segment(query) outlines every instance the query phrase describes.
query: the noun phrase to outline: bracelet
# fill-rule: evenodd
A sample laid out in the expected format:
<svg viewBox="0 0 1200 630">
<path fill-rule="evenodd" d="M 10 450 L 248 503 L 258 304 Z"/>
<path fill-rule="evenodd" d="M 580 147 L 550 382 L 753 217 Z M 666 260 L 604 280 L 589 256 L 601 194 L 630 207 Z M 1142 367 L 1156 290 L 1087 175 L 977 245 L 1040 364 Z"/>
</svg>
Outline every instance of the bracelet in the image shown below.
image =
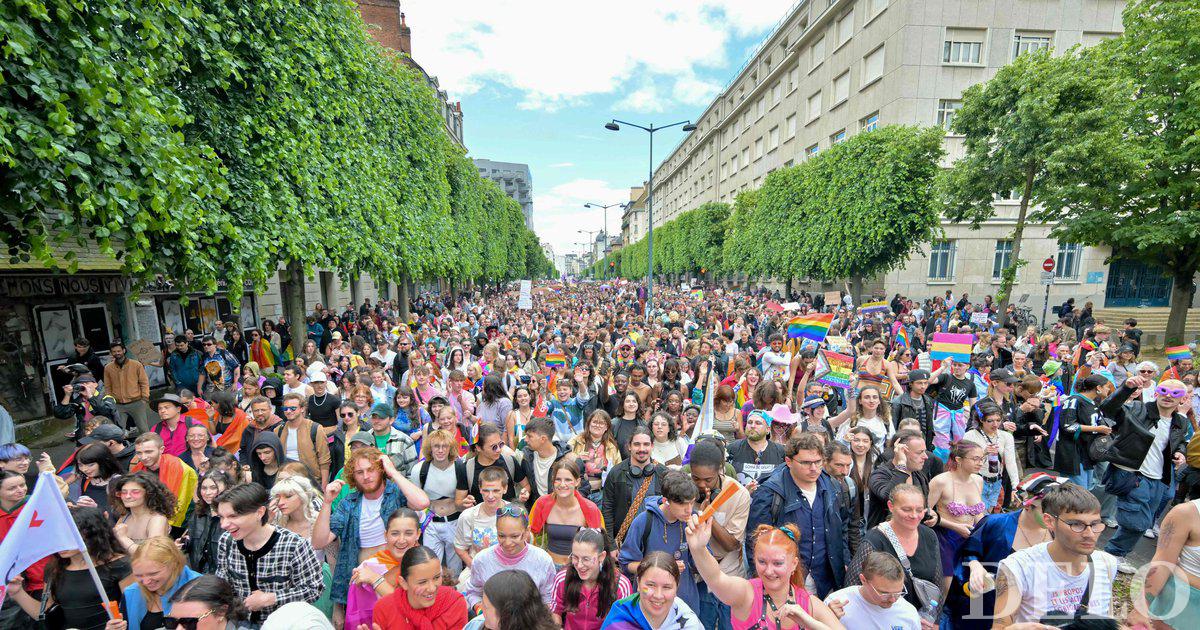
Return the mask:
<svg viewBox="0 0 1200 630">
<path fill-rule="evenodd" d="M 376 580 L 374 581 L 372 585 L 373 589 L 377 589 L 385 580 L 385 576 L 381 576 Z"/>
</svg>

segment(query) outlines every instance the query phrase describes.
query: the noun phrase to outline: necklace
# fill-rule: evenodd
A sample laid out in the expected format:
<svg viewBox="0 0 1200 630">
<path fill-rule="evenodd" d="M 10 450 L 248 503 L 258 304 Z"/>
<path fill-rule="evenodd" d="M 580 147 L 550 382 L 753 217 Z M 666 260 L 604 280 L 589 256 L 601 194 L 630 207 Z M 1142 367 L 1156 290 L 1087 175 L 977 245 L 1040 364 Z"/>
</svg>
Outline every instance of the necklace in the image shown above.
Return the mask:
<svg viewBox="0 0 1200 630">
<path fill-rule="evenodd" d="M 1018 526 L 1017 534 L 1025 541 L 1025 548 L 1028 548 L 1046 541 L 1048 533 L 1045 529 L 1040 530 L 1041 535 L 1039 536 L 1037 541 L 1034 541 L 1029 538 L 1024 529 Z"/>
<path fill-rule="evenodd" d="M 318 407 L 323 406 L 327 399 L 329 392 L 321 396 L 319 401 L 317 401 L 317 396 L 314 394 L 312 398 L 314 402 Z"/>
</svg>

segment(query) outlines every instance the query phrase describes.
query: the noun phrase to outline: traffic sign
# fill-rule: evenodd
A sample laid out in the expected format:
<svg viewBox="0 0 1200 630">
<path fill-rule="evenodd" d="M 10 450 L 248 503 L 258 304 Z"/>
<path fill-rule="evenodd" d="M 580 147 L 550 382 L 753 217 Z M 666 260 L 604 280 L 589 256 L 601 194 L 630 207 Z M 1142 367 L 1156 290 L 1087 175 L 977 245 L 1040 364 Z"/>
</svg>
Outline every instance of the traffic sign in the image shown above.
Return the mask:
<svg viewBox="0 0 1200 630">
<path fill-rule="evenodd" d="M 1051 269 L 1047 271 L 1043 271 L 1041 275 L 1041 284 L 1044 285 L 1049 286 L 1054 284 L 1054 273 Z"/>
<path fill-rule="evenodd" d="M 1043 261 L 1042 269 L 1046 272 L 1053 272 L 1055 268 L 1055 260 L 1053 257 L 1049 257 Z"/>
</svg>

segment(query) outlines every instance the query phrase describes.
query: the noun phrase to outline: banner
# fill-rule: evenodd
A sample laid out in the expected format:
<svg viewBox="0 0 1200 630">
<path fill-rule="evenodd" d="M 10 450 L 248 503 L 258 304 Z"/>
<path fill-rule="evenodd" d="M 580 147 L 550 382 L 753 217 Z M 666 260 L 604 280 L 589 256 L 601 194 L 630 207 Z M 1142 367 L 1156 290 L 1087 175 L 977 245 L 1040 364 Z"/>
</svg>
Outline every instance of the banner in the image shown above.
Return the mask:
<svg viewBox="0 0 1200 630">
<path fill-rule="evenodd" d="M 0 590 L 4 590 L 8 581 L 35 563 L 48 556 L 67 550 L 86 550 L 85 544 L 75 525 L 74 521 L 51 473 L 42 472 L 33 493 L 22 509 L 11 529 L 0 544 L 0 571 L 4 575 Z"/>
<path fill-rule="evenodd" d="M 520 288 L 517 305 L 519 309 L 527 310 L 532 308 L 532 301 L 531 297 L 532 291 L 532 284 L 530 280 L 520 280 Z"/>
<path fill-rule="evenodd" d="M 865 314 L 863 315 L 876 313 L 887 314 L 891 312 L 891 307 L 887 302 L 881 301 L 871 302 L 863 304 L 860 308 L 860 313 Z"/>
<path fill-rule="evenodd" d="M 852 357 L 825 349 L 819 353 L 824 360 L 824 365 L 828 367 L 828 372 L 816 380 L 820 383 L 849 390 L 853 373 L 854 361 Z"/>
</svg>

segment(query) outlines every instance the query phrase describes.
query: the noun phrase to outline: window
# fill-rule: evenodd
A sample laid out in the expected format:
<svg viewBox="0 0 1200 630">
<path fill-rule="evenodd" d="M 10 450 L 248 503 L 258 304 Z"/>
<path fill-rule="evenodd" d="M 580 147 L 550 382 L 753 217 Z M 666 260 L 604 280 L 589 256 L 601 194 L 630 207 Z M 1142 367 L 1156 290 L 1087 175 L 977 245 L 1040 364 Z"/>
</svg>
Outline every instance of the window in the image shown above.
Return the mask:
<svg viewBox="0 0 1200 630">
<path fill-rule="evenodd" d="M 1070 280 L 1077 280 L 1079 276 L 1079 269 L 1082 255 L 1083 245 L 1060 242 L 1058 248 L 1056 267 L 1054 272 L 1056 279 Z"/>
<path fill-rule="evenodd" d="M 769 130 L 768 135 L 768 145 L 767 150 L 772 151 L 779 147 L 780 141 L 780 128 L 777 126 Z"/>
<path fill-rule="evenodd" d="M 877 129 L 879 125 L 879 112 L 875 112 L 865 117 L 860 120 L 860 131 L 871 131 Z"/>
<path fill-rule="evenodd" d="M 741 157 L 741 163 L 744 167 L 750 165 L 750 150 L 751 149 L 747 148 L 742 150 Z"/>
<path fill-rule="evenodd" d="M 820 116 L 822 105 L 821 101 L 822 93 L 818 92 L 809 97 L 807 103 L 807 120 L 810 121 L 814 120 Z"/>
<path fill-rule="evenodd" d="M 962 101 L 943 99 L 939 101 L 937 113 L 937 125 L 949 132 L 951 129 L 952 121 L 956 112 L 962 107 Z"/>
<path fill-rule="evenodd" d="M 930 258 L 928 274 L 928 280 L 945 281 L 953 279 L 956 246 L 954 240 L 933 242 L 930 247 Z"/>
<path fill-rule="evenodd" d="M 1082 33 L 1081 42 L 1084 47 L 1090 47 L 1107 40 L 1121 36 L 1119 33 L 1107 32 L 1085 32 Z"/>
<path fill-rule="evenodd" d="M 805 155 L 810 158 L 814 157 L 818 154 L 819 150 L 819 144 L 815 144 L 805 149 Z"/>
<path fill-rule="evenodd" d="M 772 90 L 772 106 L 778 105 L 782 97 L 782 93 L 783 89 L 781 82 L 777 82 L 774 86 Z"/>
<path fill-rule="evenodd" d="M 835 145 L 840 143 L 846 140 L 847 136 L 846 130 L 844 129 L 838 131 L 831 135 L 830 139 L 831 141 L 831 145 Z"/>
<path fill-rule="evenodd" d="M 787 89 L 788 93 L 794 90 L 798 85 L 797 81 L 798 77 L 798 68 L 795 68 L 788 73 L 787 84 Z"/>
<path fill-rule="evenodd" d="M 943 48 L 942 62 L 950 64 L 970 64 L 977 65 L 982 63 L 982 49 L 986 34 L 986 29 L 947 28 Z"/>
<path fill-rule="evenodd" d="M 862 85 L 865 86 L 882 77 L 884 70 L 884 47 L 882 46 L 864 56 L 863 61 Z"/>
<path fill-rule="evenodd" d="M 810 48 L 810 58 L 811 56 L 810 71 L 819 66 L 823 61 L 825 57 L 825 38 L 821 37 L 812 44 Z"/>
<path fill-rule="evenodd" d="M 1012 261 L 1013 241 L 1009 240 L 997 240 L 995 248 L 994 257 L 992 278 L 997 281 L 1002 279 L 1004 270 L 1008 268 Z"/>
<path fill-rule="evenodd" d="M 870 16 L 873 17 L 877 15 L 887 8 L 889 0 L 869 0 L 869 4 Z"/>
<path fill-rule="evenodd" d="M 729 171 L 730 175 L 736 174 L 738 169 L 738 159 L 736 155 L 730 160 L 729 167 Z"/>
<path fill-rule="evenodd" d="M 761 158 L 764 154 L 764 140 L 761 136 L 754 142 L 754 157 L 756 160 Z"/>
<path fill-rule="evenodd" d="M 1012 52 L 1012 56 L 1014 59 L 1020 55 L 1029 52 L 1051 48 L 1051 37 L 1046 34 L 1024 34 L 1018 31 L 1014 36 Z"/>
<path fill-rule="evenodd" d="M 836 22 L 837 45 L 840 46 L 850 39 L 853 34 L 854 18 L 852 9 Z"/>
<path fill-rule="evenodd" d="M 795 136 L 797 128 L 797 118 L 794 114 L 787 117 L 786 122 L 786 129 L 787 137 L 790 138 Z"/>
<path fill-rule="evenodd" d="M 765 95 L 759 98 L 757 102 L 757 119 L 761 119 L 764 115 L 766 110 L 766 99 Z"/>
<path fill-rule="evenodd" d="M 833 91 L 831 108 L 848 99 L 850 86 L 850 81 L 849 70 L 835 78 L 833 82 Z"/>
</svg>

